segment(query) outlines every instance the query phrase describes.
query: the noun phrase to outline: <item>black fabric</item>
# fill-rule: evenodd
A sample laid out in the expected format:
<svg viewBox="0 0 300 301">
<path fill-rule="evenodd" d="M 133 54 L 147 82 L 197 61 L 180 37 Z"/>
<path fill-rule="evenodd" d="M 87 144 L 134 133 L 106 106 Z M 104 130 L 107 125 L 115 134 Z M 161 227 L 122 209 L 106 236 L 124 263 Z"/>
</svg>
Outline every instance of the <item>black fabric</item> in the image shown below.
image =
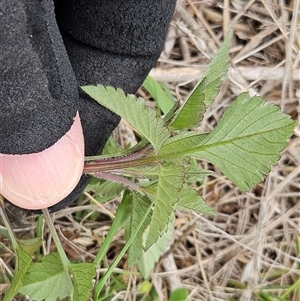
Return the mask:
<svg viewBox="0 0 300 301">
<path fill-rule="evenodd" d="M 0 153 L 13 154 L 21 154 L 39 152 L 52 145 L 69 130 L 79 105 L 78 96 L 78 89 L 75 77 L 56 23 L 53 1 L 5 0 L 0 2 L 0 128 Z"/>
<path fill-rule="evenodd" d="M 119 117 L 96 103 L 80 90 L 78 98 L 78 85 L 95 84 L 99 83 L 122 88 L 127 93 L 135 93 L 158 58 L 162 50 L 169 23 L 177 0 L 126 0 L 55 0 L 55 15 L 52 0 L 0 0 L 0 58 L 0 153 L 20 154 L 38 152 L 55 143 L 70 127 L 77 110 L 79 110 L 85 139 L 85 155 L 94 155 L 100 153 L 111 133 L 120 121 Z M 64 207 L 78 197 L 86 185 L 88 177 L 84 175 L 76 188 L 66 199 L 50 208 L 51 211 L 56 211 Z"/>
<path fill-rule="evenodd" d="M 77 40 L 101 50 L 105 52 L 109 52 L 117 54 L 135 56 L 156 56 L 160 54 L 164 43 L 165 37 L 174 8 L 176 1 L 172 0 L 112 0 L 57 0 L 57 17 L 60 27 L 63 31 Z"/>
</svg>

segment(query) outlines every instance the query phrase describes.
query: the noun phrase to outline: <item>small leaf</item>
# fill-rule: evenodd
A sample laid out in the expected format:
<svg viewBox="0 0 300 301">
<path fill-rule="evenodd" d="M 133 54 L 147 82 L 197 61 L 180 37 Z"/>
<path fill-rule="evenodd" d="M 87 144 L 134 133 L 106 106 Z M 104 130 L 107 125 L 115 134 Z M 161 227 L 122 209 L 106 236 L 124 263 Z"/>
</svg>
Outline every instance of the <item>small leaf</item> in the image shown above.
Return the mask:
<svg viewBox="0 0 300 301">
<path fill-rule="evenodd" d="M 82 88 L 87 94 L 99 103 L 123 118 L 138 132 L 143 136 L 152 144 L 156 151 L 158 151 L 163 143 L 169 138 L 170 134 L 167 128 L 166 128 L 162 119 L 156 116 L 156 112 L 150 108 L 146 106 L 145 101 L 141 98 L 136 99 L 134 95 L 125 95 L 121 89 L 115 89 L 112 87 L 105 87 L 101 85 L 95 86 L 86 86 Z"/>
<path fill-rule="evenodd" d="M 187 301 L 188 295 L 188 291 L 187 289 L 182 287 L 183 288 L 178 288 L 172 291 L 170 295 L 169 301 Z"/>
<path fill-rule="evenodd" d="M 175 103 L 175 102 L 171 94 L 167 95 L 165 91 L 163 89 L 160 84 L 149 75 L 148 75 L 145 80 L 143 84 L 143 86 L 150 94 L 155 100 L 157 103 L 159 107 L 163 112 L 165 114 L 166 114 L 171 110 Z"/>
<path fill-rule="evenodd" d="M 85 189 L 84 191 L 88 192 L 94 189 L 95 193 L 95 197 L 96 199 L 100 196 L 107 196 L 112 197 L 120 194 L 123 189 L 123 185 L 113 182 L 97 179 L 99 178 L 93 177 L 92 177 L 89 183 Z"/>
<path fill-rule="evenodd" d="M 71 296 L 73 292 L 73 286 L 68 273 L 64 268 L 61 261 L 60 256 L 56 253 L 52 253 L 47 255 L 42 258 L 42 262 L 32 264 L 29 268 L 23 280 L 23 284 L 19 291 L 22 295 L 28 295 L 31 300 L 40 301 L 44 300 L 47 301 L 55 301 L 58 299 L 62 299 L 68 296 Z"/>
<path fill-rule="evenodd" d="M 179 109 L 170 123 L 169 127 L 174 130 L 191 129 L 197 127 L 203 118 L 203 115 L 205 111 L 206 107 L 204 102 L 205 98 L 204 90 L 205 86 L 205 79 L 199 83 L 190 95 L 185 102 Z"/>
<path fill-rule="evenodd" d="M 145 248 L 148 249 L 153 243 L 157 241 L 158 237 L 162 235 L 166 230 L 166 228 L 172 215 L 175 204 L 179 201 L 179 196 L 178 194 L 181 189 L 183 185 L 184 175 L 183 167 L 179 165 L 172 163 L 167 163 L 169 164 L 161 165 L 160 168 L 159 177 L 157 189 L 155 197 L 154 204 L 153 212 L 149 226 L 148 232 L 148 236 L 146 240 Z"/>
<path fill-rule="evenodd" d="M 145 280 L 144 282 L 140 284 L 139 291 L 141 293 L 145 294 L 149 293 L 152 287 L 152 285 L 150 281 L 149 280 Z"/>
<path fill-rule="evenodd" d="M 156 242 L 149 247 L 146 251 L 143 250 L 142 256 L 140 260 L 136 263 L 137 267 L 141 274 L 144 279 L 148 278 L 155 265 L 155 264 L 166 249 L 173 237 L 174 227 L 174 216 L 170 216 L 166 231 L 158 238 Z"/>
<path fill-rule="evenodd" d="M 37 251 L 38 251 L 42 244 L 42 237 L 37 237 L 32 239 L 22 240 L 18 239 L 17 241 L 20 247 L 30 255 L 32 255 Z"/>
<path fill-rule="evenodd" d="M 137 193 L 133 193 L 131 212 L 131 218 L 130 227 L 128 230 L 129 233 L 126 233 L 127 237 L 130 237 L 136 230 L 141 221 L 145 215 L 149 208 L 149 207 L 153 205 L 151 200 L 147 197 L 141 195 Z M 128 265 L 131 266 L 136 263 L 142 258 L 144 251 L 143 242 L 142 244 L 143 238 L 143 234 L 149 224 L 151 220 L 151 216 L 149 215 L 133 241 L 128 250 Z"/>
<path fill-rule="evenodd" d="M 194 189 L 186 185 L 185 185 L 179 194 L 179 201 L 176 207 L 177 209 L 187 211 L 193 211 L 199 213 L 204 213 L 208 215 L 216 216 L 215 212 L 212 210 L 198 194 Z"/>
<path fill-rule="evenodd" d="M 230 42 L 232 37 L 232 30 L 227 36 L 214 59 L 210 63 L 206 71 L 197 84 L 175 116 L 173 118 L 170 123 L 170 128 L 175 130 L 190 129 L 197 127 L 202 120 L 207 106 L 212 103 L 219 92 L 219 87 L 227 72 L 228 67 Z"/>
<path fill-rule="evenodd" d="M 93 280 L 95 276 L 96 270 L 95 264 L 91 263 L 86 263 L 72 264 L 72 263 L 68 265 L 68 269 L 70 270 L 74 277 L 74 288 L 73 301 L 84 301 L 89 300 L 90 293 L 93 287 Z"/>
<path fill-rule="evenodd" d="M 9 301 L 13 299 L 13 298 L 19 290 L 22 284 L 23 279 L 26 272 L 30 266 L 32 261 L 32 257 L 25 251 L 20 247 L 18 246 L 16 249 L 17 260 L 16 269 L 14 276 L 8 290 L 7 291 L 3 300 L 4 301 Z"/>
<path fill-rule="evenodd" d="M 199 82 L 206 78 L 206 83 L 204 91 L 205 97 L 204 103 L 207 106 L 213 102 L 216 96 L 219 92 L 219 87 L 221 82 L 226 76 L 227 71 L 228 67 L 229 57 L 230 43 L 232 36 L 232 31 L 230 31 L 219 50 L 217 54 L 211 62 L 208 67 L 206 71 L 201 78 Z M 191 92 L 196 91 L 197 87 Z"/>
</svg>

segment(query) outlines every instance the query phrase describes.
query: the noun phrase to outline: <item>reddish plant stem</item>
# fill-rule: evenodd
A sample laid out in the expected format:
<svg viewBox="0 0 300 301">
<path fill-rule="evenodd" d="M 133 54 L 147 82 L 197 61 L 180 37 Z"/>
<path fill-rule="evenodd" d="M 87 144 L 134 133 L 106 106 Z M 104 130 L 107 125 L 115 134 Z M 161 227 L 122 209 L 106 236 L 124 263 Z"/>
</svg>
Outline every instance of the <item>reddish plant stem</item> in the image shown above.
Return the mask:
<svg viewBox="0 0 300 301">
<path fill-rule="evenodd" d="M 151 155 L 151 153 L 147 154 L 144 150 L 143 152 L 139 152 L 122 157 L 110 158 L 108 159 L 98 160 L 91 162 L 86 163 L 83 170 L 83 173 L 91 173 L 100 171 L 103 172 L 107 172 L 112 171 L 118 169 L 118 170 L 131 167 L 143 166 L 144 165 L 153 163 L 159 160 L 156 156 Z"/>
<path fill-rule="evenodd" d="M 94 173 L 95 176 L 100 178 L 116 182 L 120 183 L 125 186 L 137 191 L 140 191 L 140 189 L 139 185 L 125 178 L 112 173 L 102 172 L 103 171 L 98 171 Z"/>
</svg>

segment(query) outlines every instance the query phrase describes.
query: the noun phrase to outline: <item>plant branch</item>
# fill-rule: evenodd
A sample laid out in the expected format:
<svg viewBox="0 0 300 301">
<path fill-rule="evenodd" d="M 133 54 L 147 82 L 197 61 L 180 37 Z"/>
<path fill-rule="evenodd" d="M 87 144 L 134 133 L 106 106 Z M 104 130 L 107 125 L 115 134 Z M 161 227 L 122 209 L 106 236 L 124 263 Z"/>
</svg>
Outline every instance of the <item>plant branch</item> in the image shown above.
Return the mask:
<svg viewBox="0 0 300 301">
<path fill-rule="evenodd" d="M 137 191 L 140 191 L 140 186 L 137 184 L 121 176 L 111 173 L 104 172 L 100 171 L 98 171 L 93 174 L 96 176 L 96 177 L 112 181 L 120 183 L 127 187 Z"/>
<path fill-rule="evenodd" d="M 49 212 L 47 208 L 44 209 L 42 209 L 42 212 L 44 216 L 48 226 L 53 239 L 56 246 L 57 250 L 59 254 L 63 265 L 66 271 L 68 266 L 70 262 L 65 253 L 59 238 L 56 231 L 52 220 Z"/>
<path fill-rule="evenodd" d="M 4 200 L 2 196 L 0 194 L 0 215 L 2 218 L 5 226 L 8 232 L 14 248 L 16 251 L 16 249 L 18 246 L 18 244 L 14 234 L 12 230 L 12 228 L 8 218 L 6 214 L 4 204 Z"/>
<path fill-rule="evenodd" d="M 153 163 L 157 161 L 157 157 L 150 154 L 150 155 L 146 157 L 142 157 L 134 158 L 133 156 L 129 155 L 124 157 L 118 158 L 112 158 L 108 160 L 99 160 L 94 162 L 88 163 L 85 164 L 83 171 L 83 173 L 91 173 L 100 171 L 105 172 L 127 168 L 131 167 L 135 167 L 147 165 Z"/>
</svg>

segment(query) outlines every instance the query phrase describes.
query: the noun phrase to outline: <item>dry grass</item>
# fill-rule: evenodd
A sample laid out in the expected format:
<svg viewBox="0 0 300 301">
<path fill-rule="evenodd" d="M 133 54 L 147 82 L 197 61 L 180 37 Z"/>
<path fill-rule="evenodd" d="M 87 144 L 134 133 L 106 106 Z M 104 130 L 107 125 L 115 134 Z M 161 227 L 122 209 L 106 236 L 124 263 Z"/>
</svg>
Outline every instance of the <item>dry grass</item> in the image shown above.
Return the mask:
<svg viewBox="0 0 300 301">
<path fill-rule="evenodd" d="M 229 296 L 240 300 L 258 300 L 254 293 L 270 286 L 289 285 L 295 282 L 299 274 L 299 254 L 296 250 L 296 241 L 300 236 L 300 143 L 299 123 L 295 133 L 284 151 L 278 165 L 272 168 L 265 181 L 247 193 L 242 193 L 216 170 L 214 176 L 206 179 L 200 189 L 204 198 L 217 212 L 218 216 L 213 219 L 195 214 L 178 213 L 178 223 L 176 233 L 176 242 L 170 255 L 175 263 L 178 285 L 183 285 L 190 289 L 190 300 L 229 300 Z M 188 1 L 180 1 L 166 46 L 160 62 L 152 72 L 153 77 L 161 81 L 165 81 L 179 99 L 183 99 L 195 82 L 203 73 L 209 61 L 230 28 L 235 32 L 231 48 L 231 66 L 229 72 L 229 80 L 223 86 L 221 92 L 206 114 L 202 131 L 213 128 L 228 105 L 240 91 L 248 91 L 252 94 L 259 94 L 282 108 L 282 111 L 297 119 L 300 112 L 299 94 L 300 84 L 299 56 L 300 38 L 299 19 L 300 1 L 265 1 Z M 165 271 L 159 266 L 152 277 L 167 279 L 173 271 Z M 280 289 L 274 288 L 271 292 L 276 295 L 281 293 Z M 290 294 L 289 298 L 296 301 L 298 296 Z M 212 167 L 206 163 L 202 163 L 206 167 Z M 280 275 L 279 271 L 287 271 Z"/>
<path fill-rule="evenodd" d="M 274 166 L 264 181 L 247 193 L 242 193 L 216 169 L 207 162 L 200 162 L 206 168 L 213 169 L 215 173 L 206 179 L 198 188 L 200 193 L 218 214 L 215 218 L 197 214 L 177 212 L 175 240 L 155 268 L 151 276 L 151 282 L 159 295 L 159 300 L 167 300 L 168 292 L 178 287 L 186 287 L 189 291 L 189 300 L 200 300 L 221 301 L 230 299 L 246 301 L 259 300 L 256 294 L 264 290 L 278 296 L 284 292 L 283 287 L 295 283 L 300 273 L 300 257 L 295 245 L 300 238 L 300 127 L 299 123 L 277 166 Z M 165 83 L 179 100 L 184 99 L 204 71 L 229 29 L 233 28 L 234 36 L 231 47 L 231 63 L 228 80 L 223 84 L 222 89 L 216 100 L 206 113 L 204 122 L 199 130 L 210 130 L 216 125 L 224 111 L 239 92 L 248 91 L 252 94 L 258 94 L 277 105 L 294 119 L 300 117 L 300 72 L 299 65 L 300 45 L 299 0 L 254 0 L 246 1 L 240 0 L 208 1 L 187 0 L 179 2 L 170 30 L 165 49 L 158 64 L 151 72 L 152 76 Z M 89 261 L 95 256 L 102 238 L 106 235 L 116 208 L 116 202 L 112 201 L 101 206 L 89 201 L 88 197 L 80 205 L 69 208 L 56 214 L 56 223 L 67 253 L 71 257 Z M 124 274 L 123 281 L 127 287 L 119 291 L 112 300 L 135 300 L 142 280 L 136 273 Z M 15 228 L 18 235 L 27 237 L 36 229 L 32 217 L 25 217 Z M 107 255 L 107 265 L 112 260 L 124 244 L 122 232 L 116 238 Z M 2 269 L 11 269 L 15 256 L 7 250 L 1 250 Z M 135 137 L 124 125 L 118 129 L 123 142 L 127 143 Z M 44 252 L 48 252 L 52 245 L 45 232 Z M 96 211 L 102 213 L 94 221 L 87 218 Z M 295 293 L 286 296 L 292 301 L 298 301 L 299 295 Z M 87 213 L 82 219 L 76 220 L 75 214 L 83 211 Z M 119 269 L 126 268 L 126 260 L 119 265 Z M 99 272 L 106 270 L 104 265 Z M 143 96 L 147 97 L 144 92 L 140 91 Z"/>
</svg>

